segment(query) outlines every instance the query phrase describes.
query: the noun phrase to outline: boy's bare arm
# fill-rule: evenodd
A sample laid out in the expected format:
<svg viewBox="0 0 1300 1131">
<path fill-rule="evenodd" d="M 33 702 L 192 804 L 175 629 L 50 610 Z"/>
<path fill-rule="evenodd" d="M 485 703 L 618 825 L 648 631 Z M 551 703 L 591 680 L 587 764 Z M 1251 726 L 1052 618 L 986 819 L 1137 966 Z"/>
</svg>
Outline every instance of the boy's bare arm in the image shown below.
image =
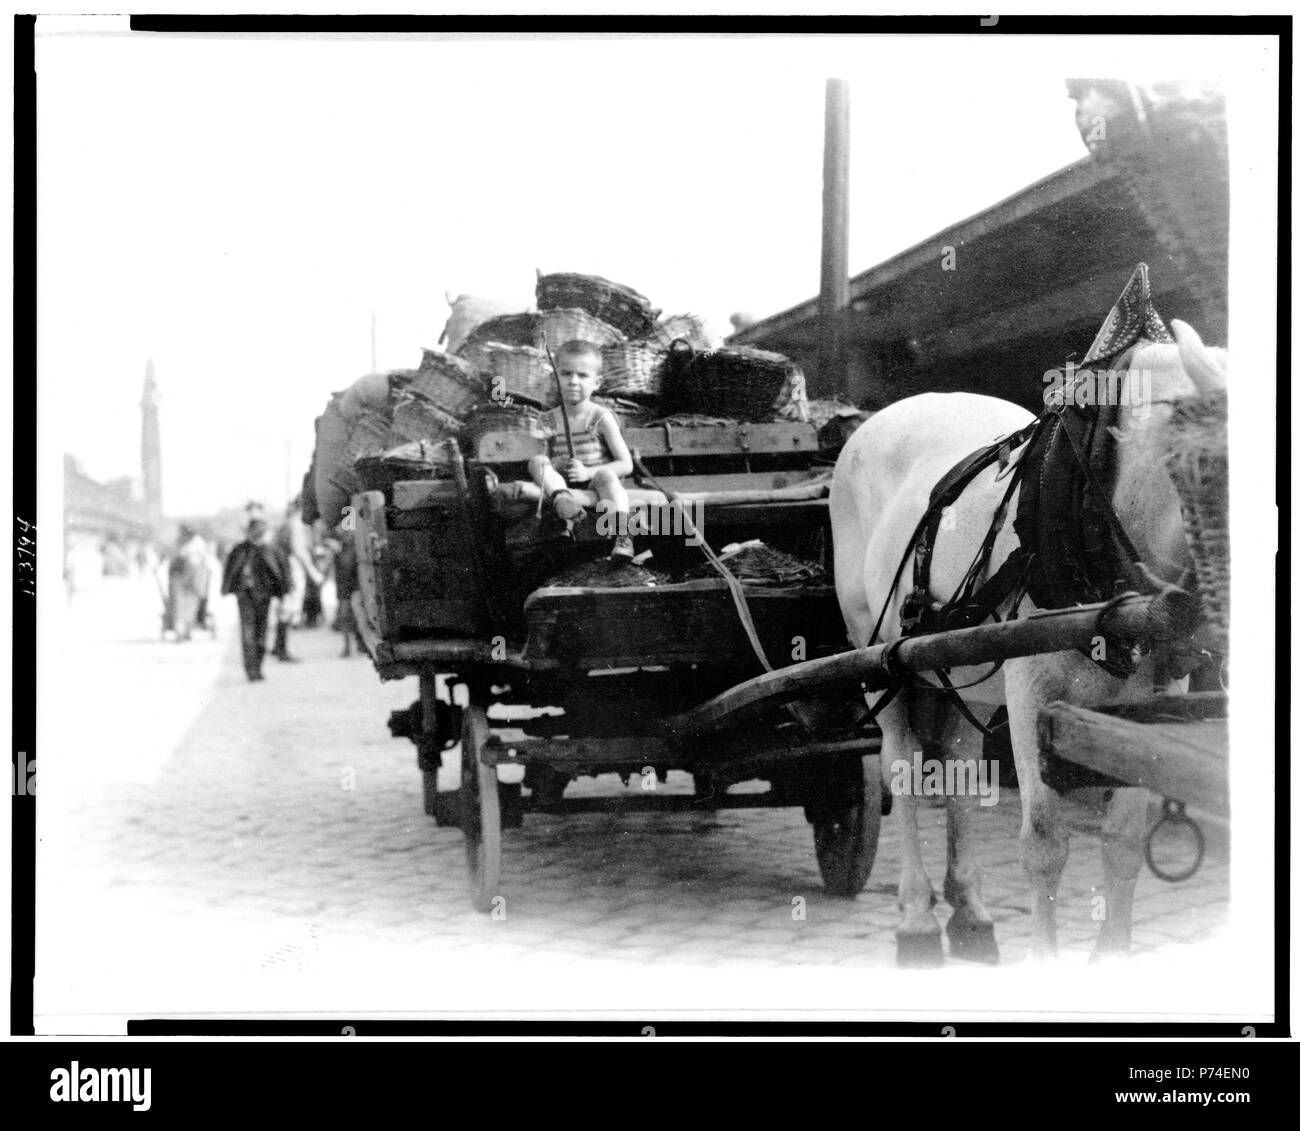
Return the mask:
<svg viewBox="0 0 1300 1131">
<path fill-rule="evenodd" d="M 613 412 L 606 411 L 598 425 L 598 430 L 613 458 L 607 466 L 616 477 L 621 479 L 632 474 L 633 469 L 632 456 Z"/>
</svg>

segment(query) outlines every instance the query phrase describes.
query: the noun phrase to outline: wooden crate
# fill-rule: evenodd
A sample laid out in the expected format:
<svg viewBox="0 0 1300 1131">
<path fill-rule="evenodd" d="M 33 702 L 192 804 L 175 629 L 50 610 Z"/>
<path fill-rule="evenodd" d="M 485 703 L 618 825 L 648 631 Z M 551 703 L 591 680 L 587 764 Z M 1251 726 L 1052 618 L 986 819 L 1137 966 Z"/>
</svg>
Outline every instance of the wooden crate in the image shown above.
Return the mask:
<svg viewBox="0 0 1300 1131">
<path fill-rule="evenodd" d="M 525 653 L 529 658 L 555 659 L 579 669 L 650 666 L 686 662 L 759 667 L 725 582 L 706 580 L 669 585 L 615 589 L 545 587 L 532 592 L 523 605 L 528 632 Z M 772 666 L 778 667 L 847 648 L 842 620 L 834 591 L 831 587 L 781 588 L 749 586 L 746 595 L 756 629 Z"/>
<path fill-rule="evenodd" d="M 459 493 L 443 491 L 438 505 L 422 508 L 422 528 L 412 529 L 390 523 L 381 493 L 367 492 L 354 496 L 353 505 L 357 520 L 358 580 L 367 616 L 388 643 L 430 634 L 474 635 L 486 631 L 483 595 L 472 557 L 466 551 Z"/>
</svg>

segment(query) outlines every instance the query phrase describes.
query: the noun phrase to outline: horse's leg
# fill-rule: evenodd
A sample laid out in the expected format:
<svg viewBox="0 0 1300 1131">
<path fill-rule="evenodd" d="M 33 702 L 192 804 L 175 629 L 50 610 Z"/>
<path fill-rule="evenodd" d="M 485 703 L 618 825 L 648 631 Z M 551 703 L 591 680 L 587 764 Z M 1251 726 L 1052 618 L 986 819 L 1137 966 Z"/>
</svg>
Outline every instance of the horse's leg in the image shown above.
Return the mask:
<svg viewBox="0 0 1300 1131">
<path fill-rule="evenodd" d="M 999 961 L 992 918 L 985 905 L 981 893 L 982 872 L 978 860 L 976 837 L 980 797 L 978 772 L 982 742 L 979 732 L 954 709 L 948 697 L 937 692 L 912 690 L 910 701 L 910 720 L 913 733 L 920 737 L 925 758 L 940 760 L 944 766 L 947 858 L 943 894 L 953 911 L 946 928 L 953 957 L 990 963 Z"/>
<path fill-rule="evenodd" d="M 933 912 L 936 897 L 923 861 L 918 823 L 918 799 L 910 789 L 893 791 L 893 816 L 898 828 L 900 848 L 900 874 L 897 901 L 904 917 L 896 930 L 897 960 L 901 966 L 935 966 L 943 963 L 942 940 L 938 921 Z M 907 773 L 910 784 L 913 753 L 920 747 L 908 724 L 907 691 L 900 691 L 895 700 L 876 717 L 882 733 L 881 763 L 886 769 L 886 779 L 893 779 L 895 762 L 901 762 L 908 767 Z"/>
<path fill-rule="evenodd" d="M 982 898 L 982 869 L 979 863 L 976 838 L 981 809 L 978 772 L 981 748 L 980 736 L 972 726 L 954 712 L 950 712 L 951 721 L 943 746 L 944 759 L 957 767 L 954 784 L 959 788 L 946 796 L 947 832 L 947 866 L 944 883 L 944 898 L 954 910 L 946 926 L 952 956 L 969 960 L 995 964 L 1000 959 L 994 933 L 994 921 Z"/>
<path fill-rule="evenodd" d="M 1061 817 L 1058 795 L 1043 783 L 1040 775 L 1037 718 L 1040 707 L 1046 700 L 1035 686 L 1040 676 L 1032 659 L 1009 660 L 1005 666 L 1008 715 L 1022 808 L 1020 841 L 1022 861 L 1031 890 L 1031 957 L 1050 958 L 1056 955 L 1055 901 L 1060 881 L 1068 856 L 1068 835 Z"/>
<path fill-rule="evenodd" d="M 1142 864 L 1148 802 L 1148 793 L 1145 789 L 1123 788 L 1114 790 L 1106 806 L 1101 829 L 1102 854 L 1104 871 L 1104 903 L 1101 909 L 1101 928 L 1092 957 L 1095 961 L 1108 955 L 1125 954 L 1130 950 L 1133 902 L 1137 877 Z"/>
</svg>

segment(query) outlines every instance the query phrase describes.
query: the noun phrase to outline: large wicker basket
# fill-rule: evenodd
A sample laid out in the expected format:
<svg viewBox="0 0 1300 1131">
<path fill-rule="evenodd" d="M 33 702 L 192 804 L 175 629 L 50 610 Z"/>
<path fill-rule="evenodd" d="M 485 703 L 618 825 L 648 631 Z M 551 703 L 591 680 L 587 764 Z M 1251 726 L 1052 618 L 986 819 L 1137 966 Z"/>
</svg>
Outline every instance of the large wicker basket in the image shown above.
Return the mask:
<svg viewBox="0 0 1300 1131">
<path fill-rule="evenodd" d="M 487 387 L 487 399 L 499 406 L 513 399 L 521 398 L 530 404 L 545 408 L 554 407 L 559 401 L 554 374 L 545 351 L 529 346 L 514 346 L 489 342 L 484 350 L 485 366 L 484 375 Z"/>
<path fill-rule="evenodd" d="M 1225 653 L 1228 645 L 1230 572 L 1228 506 L 1227 393 L 1176 399 L 1165 435 L 1169 473 L 1179 494 L 1187 539 L 1192 553 L 1202 618 L 1212 648 Z"/>
<path fill-rule="evenodd" d="M 674 396 L 686 411 L 752 422 L 790 421 L 807 423 L 808 411 L 806 389 L 802 371 L 784 355 L 746 347 L 736 347 L 698 353 L 680 367 L 674 381 Z"/>
<path fill-rule="evenodd" d="M 485 389 L 472 364 L 461 357 L 436 351 L 424 349 L 420 368 L 415 371 L 404 371 L 390 382 L 390 388 L 396 386 L 399 390 L 419 393 L 439 408 L 458 419 L 463 419 L 485 394 Z"/>
<path fill-rule="evenodd" d="M 550 311 L 571 308 L 580 308 L 617 328 L 628 338 L 644 338 L 653 328 L 659 311 L 652 307 L 648 299 L 632 289 L 599 277 L 567 273 L 539 274 L 536 293 L 539 310 Z"/>
<path fill-rule="evenodd" d="M 607 346 L 602 350 L 603 370 L 601 389 L 604 394 L 637 400 L 650 398 L 657 401 L 663 392 L 669 350 L 649 341 L 619 342 Z"/>
<path fill-rule="evenodd" d="M 541 437 L 549 434 L 543 420 L 543 410 L 516 400 L 506 406 L 489 402 L 479 405 L 466 421 L 459 437 L 462 448 L 471 459 L 475 456 L 481 438 L 491 432 L 515 431 Z"/>
<path fill-rule="evenodd" d="M 623 332 L 616 327 L 583 309 L 575 307 L 546 311 L 541 316 L 545 344 L 553 353 L 566 343 L 575 340 L 587 341 L 599 348 L 626 340 Z"/>
<path fill-rule="evenodd" d="M 487 371 L 487 347 L 493 343 L 516 346 L 540 347 L 542 340 L 541 316 L 536 311 L 495 317 L 487 320 L 470 331 L 456 353 L 467 360 L 480 374 Z"/>
<path fill-rule="evenodd" d="M 391 429 L 391 444 L 387 445 L 424 441 L 434 442 L 456 435 L 463 428 L 460 420 L 417 391 L 408 390 L 398 394 L 394 407 Z"/>
</svg>

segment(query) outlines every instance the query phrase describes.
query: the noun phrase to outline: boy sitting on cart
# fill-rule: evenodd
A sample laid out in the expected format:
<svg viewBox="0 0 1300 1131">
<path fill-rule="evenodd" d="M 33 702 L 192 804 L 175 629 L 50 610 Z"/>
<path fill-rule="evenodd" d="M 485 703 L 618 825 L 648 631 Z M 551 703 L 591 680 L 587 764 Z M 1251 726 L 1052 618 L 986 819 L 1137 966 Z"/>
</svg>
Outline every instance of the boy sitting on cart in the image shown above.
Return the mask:
<svg viewBox="0 0 1300 1131">
<path fill-rule="evenodd" d="M 546 421 L 550 428 L 550 455 L 538 455 L 529 460 L 529 474 L 558 518 L 570 524 L 582 519 L 594 493 L 597 509 L 614 520 L 615 537 L 609 560 L 626 565 L 634 556 L 633 542 L 628 532 L 629 497 L 620 479 L 633 473 L 632 458 L 615 414 L 590 400 L 602 381 L 602 359 L 599 347 L 585 340 L 572 340 L 561 346 L 554 356 L 563 402 L 547 414 Z"/>
</svg>

